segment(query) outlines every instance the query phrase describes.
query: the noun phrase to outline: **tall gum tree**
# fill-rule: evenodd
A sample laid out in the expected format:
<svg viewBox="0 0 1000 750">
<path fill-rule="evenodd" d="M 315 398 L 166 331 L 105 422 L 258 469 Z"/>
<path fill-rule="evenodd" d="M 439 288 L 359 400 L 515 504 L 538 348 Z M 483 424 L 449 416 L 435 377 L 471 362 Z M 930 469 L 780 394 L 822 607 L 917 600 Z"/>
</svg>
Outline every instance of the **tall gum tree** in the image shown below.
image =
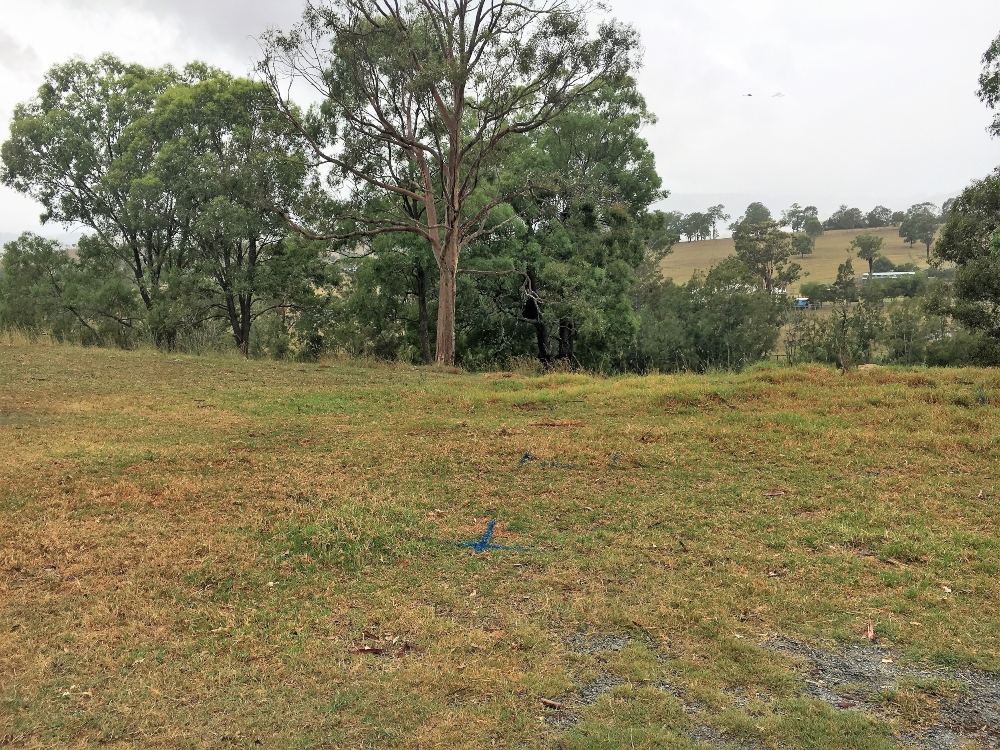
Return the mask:
<svg viewBox="0 0 1000 750">
<path fill-rule="evenodd" d="M 147 318 L 157 344 L 170 348 L 176 335 L 176 324 L 165 311 L 170 310 L 171 277 L 190 263 L 184 240 L 188 228 L 173 197 L 147 178 L 159 148 L 148 118 L 159 96 L 180 79 L 172 68 L 153 69 L 121 62 L 108 54 L 92 62 L 76 60 L 50 68 L 35 98 L 16 106 L 8 140 L 2 145 L 2 183 L 37 200 L 44 209 L 42 221 L 87 228 L 94 232 L 90 248 L 126 269 L 147 312 Z"/>
<path fill-rule="evenodd" d="M 304 139 L 337 204 L 336 215 L 320 221 L 288 212 L 286 219 L 309 236 L 346 241 L 367 239 L 390 233 L 413 233 L 428 242 L 439 270 L 436 361 L 448 366 L 456 360 L 455 327 L 457 280 L 463 250 L 507 221 L 494 212 L 530 183 L 531 175 L 525 175 L 521 188 L 507 185 L 499 176 L 513 142 L 553 121 L 577 100 L 603 85 L 625 78 L 638 62 L 638 34 L 628 26 L 607 19 L 590 27 L 599 7 L 594 3 L 563 0 L 328 0 L 309 5 L 301 23 L 289 33 L 270 33 L 265 39 L 266 55 L 259 68 L 282 111 Z M 321 103 L 300 118 L 291 102 L 292 91 L 303 83 Z"/>
</svg>

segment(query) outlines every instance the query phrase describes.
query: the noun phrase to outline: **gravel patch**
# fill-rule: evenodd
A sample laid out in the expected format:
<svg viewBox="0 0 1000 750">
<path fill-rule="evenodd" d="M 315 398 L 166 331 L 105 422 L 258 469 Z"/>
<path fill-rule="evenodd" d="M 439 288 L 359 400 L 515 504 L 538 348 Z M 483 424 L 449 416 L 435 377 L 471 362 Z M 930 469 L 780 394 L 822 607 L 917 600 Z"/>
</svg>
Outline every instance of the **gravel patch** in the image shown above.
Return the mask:
<svg viewBox="0 0 1000 750">
<path fill-rule="evenodd" d="M 1000 676 L 969 669 L 927 669 L 900 664 L 894 652 L 876 645 L 852 645 L 826 650 L 783 637 L 776 637 L 764 644 L 768 649 L 804 658 L 809 666 L 809 675 L 806 680 L 807 694 L 840 710 L 854 710 L 886 718 L 886 708 L 878 703 L 880 693 L 899 689 L 902 680 L 946 680 L 959 686 L 958 694 L 953 697 L 942 697 L 939 715 L 933 724 L 904 734 L 901 740 L 929 750 L 954 750 L 969 742 L 977 742 L 991 750 L 1000 749 Z"/>
</svg>

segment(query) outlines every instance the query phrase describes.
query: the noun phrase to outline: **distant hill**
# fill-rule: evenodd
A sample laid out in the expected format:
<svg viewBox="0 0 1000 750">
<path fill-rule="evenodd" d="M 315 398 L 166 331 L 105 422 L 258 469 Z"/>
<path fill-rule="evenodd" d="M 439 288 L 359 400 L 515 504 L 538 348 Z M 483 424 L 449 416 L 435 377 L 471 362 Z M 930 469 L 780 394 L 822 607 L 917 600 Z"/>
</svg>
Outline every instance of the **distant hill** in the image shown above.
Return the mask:
<svg viewBox="0 0 1000 750">
<path fill-rule="evenodd" d="M 803 278 L 789 290 L 794 292 L 801 283 L 810 281 L 823 282 L 832 282 L 836 280 L 838 266 L 849 257 L 853 257 L 855 271 L 858 275 L 867 270 L 866 263 L 850 253 L 848 248 L 855 237 L 863 233 L 875 234 L 884 237 L 884 255 L 897 264 L 914 263 L 922 268 L 927 267 L 925 247 L 920 243 L 910 248 L 898 235 L 898 229 L 894 227 L 876 229 L 828 231 L 817 240 L 814 254 L 801 258 L 796 257 L 792 259 L 804 268 Z M 678 243 L 662 265 L 664 275 L 680 283 L 687 282 L 697 270 L 705 271 L 736 252 L 732 238 L 706 241 Z"/>
</svg>

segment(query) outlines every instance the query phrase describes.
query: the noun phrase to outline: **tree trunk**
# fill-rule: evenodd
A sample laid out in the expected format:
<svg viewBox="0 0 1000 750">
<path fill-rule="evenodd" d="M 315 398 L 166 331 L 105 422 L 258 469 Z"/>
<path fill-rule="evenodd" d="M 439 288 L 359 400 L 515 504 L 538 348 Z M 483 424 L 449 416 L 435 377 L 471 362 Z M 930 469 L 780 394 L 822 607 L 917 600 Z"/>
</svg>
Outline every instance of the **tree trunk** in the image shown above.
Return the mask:
<svg viewBox="0 0 1000 750">
<path fill-rule="evenodd" d="M 244 357 L 249 358 L 249 353 L 251 330 L 253 321 L 252 314 L 252 307 L 253 299 L 251 294 L 240 295 L 240 336 L 239 348 Z"/>
<path fill-rule="evenodd" d="M 456 317 L 458 246 L 457 238 L 449 238 L 439 263 L 440 275 L 436 346 L 436 361 L 438 365 L 453 366 L 456 361 Z"/>
<path fill-rule="evenodd" d="M 418 306 L 418 332 L 420 343 L 421 356 L 423 364 L 428 365 L 433 362 L 429 328 L 429 318 L 427 292 L 427 275 L 423 265 L 417 260 L 414 271 L 416 281 L 415 288 Z"/>
<path fill-rule="evenodd" d="M 237 300 L 231 293 L 227 293 L 225 297 L 227 314 L 229 319 L 234 341 L 239 351 L 246 357 L 248 353 L 248 344 L 243 335 L 243 326 L 241 310 L 237 308 Z M 240 308 L 244 307 L 240 299 Z"/>
<path fill-rule="evenodd" d="M 538 359 L 542 364 L 547 366 L 552 363 L 548 348 L 548 333 L 541 307 L 537 298 L 536 282 L 533 272 L 529 270 L 527 275 L 529 296 L 524 308 L 523 318 L 531 322 L 535 330 L 538 355 Z"/>
<path fill-rule="evenodd" d="M 558 355 L 559 359 L 567 361 L 572 360 L 574 353 L 575 323 L 571 320 L 565 318 L 560 320 L 559 327 L 559 346 Z"/>
</svg>

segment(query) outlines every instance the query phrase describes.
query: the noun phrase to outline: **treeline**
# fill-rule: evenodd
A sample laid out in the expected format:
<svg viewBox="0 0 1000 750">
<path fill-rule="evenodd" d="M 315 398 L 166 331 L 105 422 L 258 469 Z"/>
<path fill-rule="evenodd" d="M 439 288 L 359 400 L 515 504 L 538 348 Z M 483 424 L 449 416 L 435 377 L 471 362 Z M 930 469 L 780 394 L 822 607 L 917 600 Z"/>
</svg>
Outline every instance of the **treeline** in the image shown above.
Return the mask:
<svg viewBox="0 0 1000 750">
<path fill-rule="evenodd" d="M 810 205 L 804 207 L 797 203 L 782 212 L 779 225 L 795 234 L 805 235 L 814 240 L 829 230 L 858 230 L 897 227 L 902 238 L 912 246 L 919 242 L 926 245 L 929 253 L 938 229 L 947 219 L 953 200 L 948 200 L 940 211 L 935 204 L 927 202 L 914 205 L 906 211 L 895 211 L 880 205 L 865 213 L 860 209 L 842 205 L 825 220 L 820 221 L 818 207 Z M 677 240 L 700 241 L 718 238 L 720 224 L 730 219 L 724 205 L 715 205 L 703 212 L 684 213 L 667 211 L 663 218 Z M 760 213 L 770 215 L 770 210 L 758 203 Z M 735 230 L 736 225 L 730 225 L 730 229 Z"/>
<path fill-rule="evenodd" d="M 681 236 L 715 236 L 729 217 L 719 205 L 691 219 L 651 208 L 666 195 L 642 129 L 654 120 L 634 82 L 639 43 L 635 30 L 610 20 L 589 29 L 587 7 L 536 3 L 421 3 L 401 9 L 367 0 L 329 0 L 311 5 L 298 28 L 266 35 L 257 79 L 243 79 L 195 62 L 182 70 L 131 65 L 109 56 L 90 62 L 74 60 L 49 70 L 36 96 L 17 107 L 2 152 L 2 182 L 40 202 L 44 221 L 87 229 L 72 252 L 29 234 L 6 246 L 0 273 L 0 323 L 73 341 L 131 347 L 148 341 L 166 350 L 217 348 L 226 339 L 245 355 L 311 358 L 330 352 L 480 368 L 504 367 L 523 359 L 606 372 L 742 367 L 771 354 L 790 312 L 785 290 L 803 275 L 792 256 L 808 254 L 823 226 L 814 207 L 793 206 L 777 220 L 763 204 L 753 203 L 732 225 L 736 256 L 682 285 L 662 278 L 659 264 Z M 983 336 L 996 336 L 982 287 L 962 267 L 982 268 L 983 209 L 967 195 L 953 205 L 938 253 L 960 267 L 937 312 Z M 302 110 L 286 94 L 308 86 L 317 105 Z"/>
</svg>

